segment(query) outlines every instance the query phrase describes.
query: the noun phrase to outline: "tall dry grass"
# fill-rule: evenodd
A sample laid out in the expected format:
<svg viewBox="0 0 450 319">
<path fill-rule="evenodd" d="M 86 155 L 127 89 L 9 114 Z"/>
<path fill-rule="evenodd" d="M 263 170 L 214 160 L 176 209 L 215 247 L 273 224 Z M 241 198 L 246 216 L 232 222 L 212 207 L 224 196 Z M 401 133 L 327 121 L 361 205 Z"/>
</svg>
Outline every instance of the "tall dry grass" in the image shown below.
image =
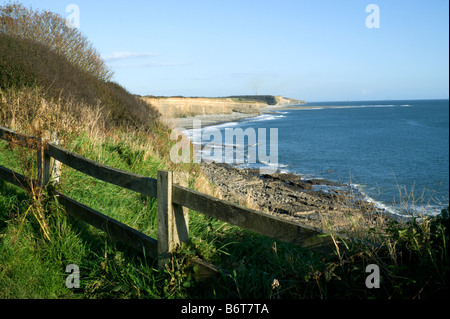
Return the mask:
<svg viewBox="0 0 450 319">
<path fill-rule="evenodd" d="M 43 136 L 44 138 L 57 135 L 60 145 L 77 152 L 84 156 L 88 154 L 93 161 L 104 162 L 102 156 L 104 144 L 114 145 L 120 152 L 129 153 L 129 160 L 138 163 L 143 163 L 150 160 L 156 164 L 155 169 L 165 169 L 189 171 L 192 186 L 201 191 L 209 193 L 211 189 L 209 181 L 203 176 L 198 166 L 187 163 L 174 164 L 170 159 L 170 149 L 176 142 L 170 140 L 170 130 L 160 122 L 156 122 L 150 135 L 147 131 L 137 131 L 132 128 L 115 127 L 108 126 L 101 104 L 94 107 L 78 100 L 74 97 L 67 99 L 48 99 L 44 88 L 34 87 L 35 88 L 25 87 L 20 90 L 14 89 L 0 89 L 0 125 L 32 136 Z M 73 150 L 72 142 L 82 135 L 88 139 L 89 149 Z"/>
<path fill-rule="evenodd" d="M 94 108 L 82 102 L 78 102 L 75 98 L 62 100 L 48 100 L 44 89 L 39 87 L 31 88 L 25 87 L 20 90 L 12 89 L 6 89 L 0 90 L 0 125 L 15 130 L 21 131 L 30 135 L 36 135 L 40 132 L 45 131 L 52 132 L 62 135 L 62 139 L 73 137 L 79 134 L 82 130 L 87 132 L 93 138 L 100 137 L 105 132 L 105 120 L 101 115 L 101 107 L 98 105 Z M 76 108 L 77 112 L 70 112 Z"/>
</svg>

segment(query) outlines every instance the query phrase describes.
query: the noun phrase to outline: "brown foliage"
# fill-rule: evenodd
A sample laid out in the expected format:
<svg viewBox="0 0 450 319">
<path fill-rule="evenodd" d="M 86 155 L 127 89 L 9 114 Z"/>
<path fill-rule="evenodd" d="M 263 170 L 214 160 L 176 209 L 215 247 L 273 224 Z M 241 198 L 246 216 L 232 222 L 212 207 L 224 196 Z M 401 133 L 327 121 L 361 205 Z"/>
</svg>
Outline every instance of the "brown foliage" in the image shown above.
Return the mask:
<svg viewBox="0 0 450 319">
<path fill-rule="evenodd" d="M 18 3 L 14 3 L 0 6 L 0 33 L 16 37 L 23 39 L 27 39 L 47 46 L 57 53 L 63 55 L 69 61 L 76 66 L 101 80 L 107 81 L 111 79 L 113 75 L 87 38 L 83 35 L 75 28 L 68 28 L 64 18 L 57 14 L 47 11 L 40 12 L 29 9 Z"/>
<path fill-rule="evenodd" d="M 117 126 L 147 131 L 151 128 L 160 115 L 153 107 L 128 92 L 122 87 L 116 83 L 102 81 L 68 62 L 65 57 L 56 53 L 47 47 L 27 39 L 21 39 L 0 33 L 0 89 L 7 90 L 11 88 L 21 90 L 26 87 L 33 89 L 39 88 L 40 96 L 44 95 L 49 102 L 56 101 L 61 104 L 62 110 L 82 120 L 82 111 L 77 105 L 87 106 L 95 110 L 101 109 L 101 117 L 107 127 Z M 8 105 L 3 105 L 3 113 L 8 109 Z M 35 108 L 27 107 L 29 111 Z M 74 103 L 75 99 L 79 103 Z"/>
</svg>

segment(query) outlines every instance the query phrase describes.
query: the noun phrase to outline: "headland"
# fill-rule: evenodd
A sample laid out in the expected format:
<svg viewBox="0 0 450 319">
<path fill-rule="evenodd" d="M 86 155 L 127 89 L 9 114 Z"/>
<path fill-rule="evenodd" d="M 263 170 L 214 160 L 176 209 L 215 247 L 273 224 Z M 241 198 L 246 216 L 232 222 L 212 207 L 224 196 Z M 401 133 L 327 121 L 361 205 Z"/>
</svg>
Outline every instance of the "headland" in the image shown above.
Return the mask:
<svg viewBox="0 0 450 319">
<path fill-rule="evenodd" d="M 202 126 L 212 125 L 227 122 L 236 121 L 257 116 L 267 111 L 269 112 L 279 108 L 302 105 L 305 104 L 305 101 L 278 96 L 266 95 L 241 95 L 239 96 L 217 97 L 188 97 L 176 96 L 172 97 L 146 96 L 141 97 L 143 100 L 152 105 L 161 113 L 163 121 L 169 126 L 173 128 L 193 128 L 193 120 L 201 120 Z"/>
</svg>

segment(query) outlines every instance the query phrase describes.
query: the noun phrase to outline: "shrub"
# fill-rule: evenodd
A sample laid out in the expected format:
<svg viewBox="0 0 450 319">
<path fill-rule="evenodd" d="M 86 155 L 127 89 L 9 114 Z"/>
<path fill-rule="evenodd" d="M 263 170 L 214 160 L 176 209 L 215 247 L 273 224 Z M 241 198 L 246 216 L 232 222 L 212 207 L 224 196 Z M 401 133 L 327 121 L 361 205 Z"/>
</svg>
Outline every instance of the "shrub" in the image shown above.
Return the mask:
<svg viewBox="0 0 450 319">
<path fill-rule="evenodd" d="M 68 28 L 64 18 L 57 14 L 47 11 L 40 12 L 29 9 L 18 3 L 14 3 L 0 6 L 0 33 L 24 39 L 28 39 L 47 46 L 57 53 L 66 57 L 71 63 L 101 80 L 107 81 L 111 79 L 113 75 L 87 38 L 74 28 Z"/>
<path fill-rule="evenodd" d="M 7 118 L 13 115 L 7 115 L 12 104 L 6 98 L 6 91 L 12 89 L 20 91 L 26 88 L 40 88 L 34 91 L 39 92 L 39 98 L 44 96 L 49 102 L 61 104 L 61 111 L 68 113 L 82 121 L 84 109 L 88 107 L 95 111 L 100 110 L 101 121 L 109 128 L 116 126 L 148 131 L 159 117 L 159 113 L 152 107 L 128 92 L 118 84 L 100 80 L 89 73 L 68 62 L 64 56 L 55 52 L 48 47 L 28 39 L 23 39 L 0 33 L 0 97 L 5 97 L 1 103 L 3 117 Z M 35 107 L 28 105 L 26 101 L 22 100 L 23 106 L 30 113 Z"/>
</svg>

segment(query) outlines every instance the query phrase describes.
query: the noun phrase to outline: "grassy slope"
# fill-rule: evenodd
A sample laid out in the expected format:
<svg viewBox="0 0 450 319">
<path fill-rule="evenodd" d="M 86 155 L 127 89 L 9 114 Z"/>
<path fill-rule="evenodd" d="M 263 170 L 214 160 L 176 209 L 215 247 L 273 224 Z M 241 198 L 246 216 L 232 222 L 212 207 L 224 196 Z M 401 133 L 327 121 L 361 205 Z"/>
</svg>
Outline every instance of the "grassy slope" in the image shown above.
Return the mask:
<svg viewBox="0 0 450 319">
<path fill-rule="evenodd" d="M 305 262 L 318 261 L 311 253 L 252 234 L 191 211 L 190 227 L 192 238 L 171 269 L 161 272 L 150 262 L 118 243 L 113 243 L 100 232 L 82 223 L 67 217 L 56 205 L 49 203 L 46 208 L 51 230 L 51 242 L 44 240 L 34 219 L 28 218 L 22 223 L 24 214 L 31 203 L 24 192 L 15 187 L 0 182 L 1 223 L 0 262 L 2 269 L 0 277 L 0 297 L 17 298 L 127 297 L 165 298 L 180 297 L 271 297 L 278 293 L 271 288 L 275 278 L 283 284 L 287 283 L 285 296 L 300 294 L 296 281 L 303 276 L 309 276 L 311 269 Z M 66 168 L 63 172 L 61 187 L 63 192 L 151 236 L 156 236 L 156 205 L 155 201 L 98 181 Z M 142 173 L 148 172 L 152 177 L 155 166 L 163 168 L 164 164 L 151 158 L 137 167 L 134 162 L 130 165 L 128 160 L 124 158 L 116 144 L 107 142 L 100 146 L 94 145 L 86 138 L 82 136 L 74 140 L 75 148 L 89 150 L 83 154 L 98 159 L 100 152 L 105 164 Z M 196 255 L 219 265 L 224 265 L 230 273 L 206 285 L 192 280 L 186 271 L 184 262 L 187 255 Z M 75 292 L 65 288 L 65 267 L 73 262 L 81 267 L 82 289 Z M 12 163 L 5 151 L 7 144 L 2 142 L 0 164 Z M 304 273 L 298 272 L 302 268 L 306 269 Z M 300 269 L 295 263 L 301 263 Z M 310 290 L 314 291 L 314 282 Z"/>
<path fill-rule="evenodd" d="M 29 214 L 23 223 L 25 213 L 32 203 L 24 192 L 0 181 L 0 297 L 7 298 L 193 298 L 321 298 L 415 297 L 420 291 L 422 297 L 437 296 L 444 292 L 445 282 L 448 278 L 447 266 L 437 254 L 445 251 L 425 249 L 426 241 L 430 241 L 429 233 L 436 232 L 429 229 L 426 236 L 421 234 L 421 228 L 417 227 L 413 240 L 398 239 L 397 246 L 417 244 L 417 248 L 411 247 L 407 250 L 397 249 L 398 254 L 390 254 L 359 247 L 353 247 L 343 255 L 341 260 L 335 256 L 326 256 L 256 235 L 194 212 L 190 212 L 191 240 L 178 254 L 172 266 L 164 271 L 159 271 L 154 264 L 119 243 L 110 241 L 103 233 L 79 221 L 66 217 L 62 210 L 51 201 L 44 205 L 51 231 L 51 242 L 45 240 L 35 219 Z M 156 236 L 156 205 L 154 201 L 85 176 L 73 170 L 65 168 L 62 176 L 61 191 L 151 236 Z M 142 160 L 131 161 L 123 154 L 133 154 L 132 149 L 114 140 L 107 140 L 99 145 L 83 135 L 72 141 L 73 149 L 89 157 L 119 168 L 154 176 L 157 167 L 164 168 L 167 164 L 152 157 Z M 188 255 L 198 256 L 223 268 L 226 272 L 215 280 L 204 283 L 198 282 L 190 277 L 185 261 Z M 382 264 L 383 289 L 365 289 L 365 266 L 370 263 Z M 65 288 L 65 267 L 73 262 L 81 267 L 81 289 L 71 290 Z M 0 165 L 12 165 L 6 143 L 0 143 Z M 426 255 L 430 252 L 434 254 L 434 263 Z M 392 234 L 407 236 L 404 230 Z"/>
</svg>

